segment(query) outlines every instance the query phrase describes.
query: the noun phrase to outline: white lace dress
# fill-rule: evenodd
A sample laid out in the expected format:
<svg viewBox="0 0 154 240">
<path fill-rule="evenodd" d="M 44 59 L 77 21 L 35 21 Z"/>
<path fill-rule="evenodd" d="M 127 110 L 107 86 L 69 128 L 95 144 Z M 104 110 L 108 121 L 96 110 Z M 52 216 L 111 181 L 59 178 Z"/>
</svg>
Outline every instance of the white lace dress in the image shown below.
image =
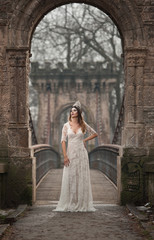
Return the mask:
<svg viewBox="0 0 154 240">
<path fill-rule="evenodd" d="M 78 133 L 74 133 L 70 126 L 69 122 L 64 124 L 62 131 L 62 136 L 61 141 L 66 141 L 67 137 L 68 137 L 67 155 L 70 162 L 69 166 L 67 167 L 64 166 L 63 173 L 61 191 L 60 198 L 57 207 L 52 211 L 68 211 L 75 212 L 79 211 L 82 212 L 93 211 L 97 210 L 93 206 L 93 202 L 91 186 L 90 177 L 89 163 L 88 154 L 83 142 L 84 136 L 80 127 L 77 132 Z M 86 132 L 91 135 L 97 132 L 93 129 L 92 129 L 86 122 Z"/>
</svg>

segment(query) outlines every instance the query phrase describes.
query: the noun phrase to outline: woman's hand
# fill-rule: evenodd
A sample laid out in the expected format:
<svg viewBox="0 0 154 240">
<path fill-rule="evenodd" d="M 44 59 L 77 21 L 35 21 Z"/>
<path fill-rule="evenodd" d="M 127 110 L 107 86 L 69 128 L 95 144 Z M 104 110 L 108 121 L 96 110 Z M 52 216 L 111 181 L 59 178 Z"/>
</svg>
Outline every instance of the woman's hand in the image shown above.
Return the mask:
<svg viewBox="0 0 154 240">
<path fill-rule="evenodd" d="M 64 164 L 66 167 L 69 166 L 70 161 L 69 160 L 67 156 L 65 156 L 64 159 Z"/>
</svg>

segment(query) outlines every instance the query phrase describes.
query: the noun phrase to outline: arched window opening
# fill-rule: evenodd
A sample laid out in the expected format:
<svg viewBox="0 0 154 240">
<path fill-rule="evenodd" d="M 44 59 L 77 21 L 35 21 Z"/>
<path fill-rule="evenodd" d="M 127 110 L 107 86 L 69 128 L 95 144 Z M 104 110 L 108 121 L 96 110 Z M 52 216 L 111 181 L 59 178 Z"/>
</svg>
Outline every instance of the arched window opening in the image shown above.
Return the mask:
<svg viewBox="0 0 154 240">
<path fill-rule="evenodd" d="M 40 143 L 46 127 L 47 116 L 50 101 L 50 109 L 51 133 L 58 136 L 52 136 L 50 144 L 58 145 L 59 133 L 54 131 L 56 112 L 64 105 L 74 102 L 78 100 L 86 106 L 88 110 L 92 112 L 94 121 L 93 123 L 94 127 L 100 136 L 98 144 L 113 142 L 112 141 L 117 122 L 122 100 L 124 83 L 123 78 L 123 64 L 121 56 L 122 52 L 122 47 L 120 35 L 116 26 L 110 18 L 99 9 L 89 5 L 73 3 L 59 7 L 48 13 L 37 26 L 33 34 L 31 49 L 32 54 L 31 63 L 31 72 L 30 76 L 32 85 L 36 89 L 40 81 L 49 81 L 51 86 L 50 93 L 50 100 L 46 93 L 42 94 L 40 89 L 38 93 L 38 105 L 33 103 L 33 94 L 30 95 L 31 101 L 31 109 L 38 108 L 38 120 L 35 126 L 40 131 L 37 131 L 38 139 Z M 32 111 L 32 118 L 36 113 Z"/>
</svg>

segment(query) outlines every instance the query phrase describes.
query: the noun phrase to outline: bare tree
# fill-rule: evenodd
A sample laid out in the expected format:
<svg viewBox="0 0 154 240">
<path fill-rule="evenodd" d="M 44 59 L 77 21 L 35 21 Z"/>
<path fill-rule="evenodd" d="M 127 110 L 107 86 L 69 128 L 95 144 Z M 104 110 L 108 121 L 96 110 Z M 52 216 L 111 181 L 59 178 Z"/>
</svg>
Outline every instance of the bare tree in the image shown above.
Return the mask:
<svg viewBox="0 0 154 240">
<path fill-rule="evenodd" d="M 43 61 L 47 59 L 52 60 L 56 63 L 60 60 L 64 62 L 67 66 L 74 61 L 78 63 L 86 60 L 84 59 L 93 60 L 91 61 L 101 60 L 105 65 L 109 62 L 115 62 L 118 66 L 120 61 L 121 43 L 119 34 L 117 29 L 115 25 L 112 21 L 108 16 L 98 9 L 88 5 L 82 4 L 69 4 L 56 9 L 45 16 L 36 29 L 34 33 L 33 38 L 32 45 L 33 59 L 41 60 Z"/>
</svg>

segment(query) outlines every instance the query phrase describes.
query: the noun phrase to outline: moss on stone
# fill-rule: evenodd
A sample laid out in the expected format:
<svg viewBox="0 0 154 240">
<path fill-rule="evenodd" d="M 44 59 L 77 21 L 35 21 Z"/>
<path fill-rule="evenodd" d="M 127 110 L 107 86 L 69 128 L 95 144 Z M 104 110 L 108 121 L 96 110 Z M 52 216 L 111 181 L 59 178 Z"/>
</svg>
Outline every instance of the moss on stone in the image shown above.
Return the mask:
<svg viewBox="0 0 154 240">
<path fill-rule="evenodd" d="M 125 154 L 122 159 L 122 170 L 121 177 L 122 185 L 121 200 L 121 204 L 124 205 L 127 203 L 128 203 L 132 202 L 136 204 L 140 204 L 144 202 L 145 198 L 145 193 L 144 195 L 145 189 L 145 183 L 144 185 L 145 179 L 144 170 L 143 168 L 145 159 L 143 157 L 139 156 L 132 156 L 134 155 L 128 153 L 126 149 Z"/>
<path fill-rule="evenodd" d="M 32 205 L 32 187 L 31 186 L 27 186 L 23 191 L 22 193 L 21 191 L 20 197 L 20 201 L 21 203 L 25 203 L 29 205 Z"/>
<path fill-rule="evenodd" d="M 15 207 L 21 203 L 25 203 L 30 204 L 32 203 L 32 166 L 30 157 L 29 159 L 22 158 L 24 159 L 14 158 L 10 161 L 7 177 L 7 185 L 6 196 L 7 206 L 11 207 Z"/>
</svg>

